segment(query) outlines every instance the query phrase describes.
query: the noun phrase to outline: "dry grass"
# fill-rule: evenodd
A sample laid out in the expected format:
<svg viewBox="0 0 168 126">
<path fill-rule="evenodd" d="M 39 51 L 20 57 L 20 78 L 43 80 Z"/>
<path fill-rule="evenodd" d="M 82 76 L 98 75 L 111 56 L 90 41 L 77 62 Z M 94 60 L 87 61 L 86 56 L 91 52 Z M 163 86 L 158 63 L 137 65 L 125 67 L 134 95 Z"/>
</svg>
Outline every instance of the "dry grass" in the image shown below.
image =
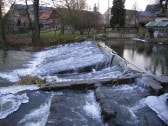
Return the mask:
<svg viewBox="0 0 168 126">
<path fill-rule="evenodd" d="M 69 43 L 77 41 L 79 41 L 83 40 L 87 38 L 87 35 L 71 34 L 60 35 L 59 33 L 51 32 L 41 32 L 41 37 L 40 39 L 41 43 L 38 47 L 34 47 L 32 43 L 31 33 L 30 35 L 30 33 L 18 34 L 11 34 L 7 35 L 7 44 L 6 48 L 11 49 L 22 49 L 30 51 L 37 51 L 43 49 L 43 48 L 55 45 Z"/>
</svg>

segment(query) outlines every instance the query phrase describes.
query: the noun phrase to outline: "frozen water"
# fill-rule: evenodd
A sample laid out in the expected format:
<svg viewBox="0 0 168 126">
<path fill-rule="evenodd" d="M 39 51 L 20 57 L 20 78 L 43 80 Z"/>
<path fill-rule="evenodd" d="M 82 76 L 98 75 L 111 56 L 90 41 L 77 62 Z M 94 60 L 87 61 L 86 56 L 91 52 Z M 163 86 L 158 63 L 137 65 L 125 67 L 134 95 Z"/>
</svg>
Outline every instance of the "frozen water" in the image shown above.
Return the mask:
<svg viewBox="0 0 168 126">
<path fill-rule="evenodd" d="M 13 112 L 18 110 L 22 103 L 26 103 L 29 102 L 29 99 L 26 93 L 22 94 L 16 94 L 16 93 L 27 90 L 36 90 L 39 88 L 35 85 L 24 85 L 22 86 L 17 86 L 1 87 L 0 90 L 0 119 L 2 119 L 6 118 L 9 114 L 13 113 Z"/>
<path fill-rule="evenodd" d="M 49 98 L 47 103 L 42 104 L 40 107 L 33 110 L 28 114 L 21 120 L 19 121 L 18 126 L 45 126 L 45 125 L 47 121 L 47 119 L 49 115 L 49 111 L 51 103 L 51 98 Z"/>
<path fill-rule="evenodd" d="M 1 87 L 0 90 L 0 97 L 1 95 L 10 94 L 15 94 L 22 91 L 29 90 L 36 90 L 40 88 L 36 85 L 13 85 L 15 86 Z"/>
<path fill-rule="evenodd" d="M 147 97 L 145 102 L 149 107 L 150 108 L 157 113 L 158 117 L 161 119 L 168 125 L 168 104 L 167 106 L 166 101 L 168 98 L 168 93 L 165 94 L 158 97 L 156 96 L 149 96 Z"/>
<path fill-rule="evenodd" d="M 2 72 L 0 73 L 0 77 L 10 81 L 15 82 L 19 80 L 20 76 L 24 76 L 28 75 L 33 76 L 38 76 L 47 77 L 47 80 L 52 81 L 59 80 L 61 82 L 62 78 L 57 77 L 57 73 L 61 72 L 72 71 L 78 73 L 79 73 L 78 70 L 81 69 L 89 67 L 93 68 L 93 70 L 89 70 L 89 74 L 83 74 L 73 77 L 76 77 L 82 80 L 85 79 L 95 78 L 116 77 L 120 76 L 122 73 L 122 69 L 118 66 L 110 67 L 112 58 L 107 54 L 102 51 L 97 44 L 91 41 L 83 41 L 85 42 L 69 44 L 53 47 L 40 52 L 34 53 L 33 57 L 35 58 L 27 64 L 26 68 L 18 69 L 6 72 Z M 63 79 L 72 79 L 71 77 L 70 77 L 66 78 Z M 95 70 L 99 68 L 99 71 Z M 77 78 L 72 78 L 75 79 Z"/>
<path fill-rule="evenodd" d="M 7 94 L 9 95 L 1 96 L 0 97 L 0 102 L 1 100 L 0 105 L 0 119 L 3 119 L 7 117 L 7 116 L 15 111 L 17 111 L 22 103 L 26 103 L 30 100 L 29 99 L 26 94 L 19 95 Z"/>
</svg>

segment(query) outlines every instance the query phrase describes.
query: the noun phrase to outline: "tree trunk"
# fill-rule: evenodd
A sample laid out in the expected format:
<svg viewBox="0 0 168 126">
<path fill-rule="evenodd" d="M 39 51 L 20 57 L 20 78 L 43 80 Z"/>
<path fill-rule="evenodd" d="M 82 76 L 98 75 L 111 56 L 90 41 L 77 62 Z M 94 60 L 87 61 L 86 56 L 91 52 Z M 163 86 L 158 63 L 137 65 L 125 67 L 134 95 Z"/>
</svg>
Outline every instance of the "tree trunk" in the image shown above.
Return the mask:
<svg viewBox="0 0 168 126">
<path fill-rule="evenodd" d="M 31 32 L 33 36 L 33 27 L 32 23 L 28 9 L 28 7 L 27 0 L 25 0 L 26 5 L 26 9 L 27 15 L 29 22 L 29 28 L 31 31 Z"/>
<path fill-rule="evenodd" d="M 64 18 L 61 18 L 61 35 L 65 35 L 64 34 L 65 29 Z"/>
<path fill-rule="evenodd" d="M 4 28 L 3 22 L 2 11 L 2 4 L 0 2 L 0 43 L 1 41 L 4 46 L 6 43 L 6 38 Z"/>
<path fill-rule="evenodd" d="M 40 32 L 39 17 L 39 0 L 34 0 L 33 5 L 34 9 L 33 7 L 34 11 L 34 30 L 32 38 L 32 42 L 34 46 L 39 46 L 40 44 Z"/>
</svg>

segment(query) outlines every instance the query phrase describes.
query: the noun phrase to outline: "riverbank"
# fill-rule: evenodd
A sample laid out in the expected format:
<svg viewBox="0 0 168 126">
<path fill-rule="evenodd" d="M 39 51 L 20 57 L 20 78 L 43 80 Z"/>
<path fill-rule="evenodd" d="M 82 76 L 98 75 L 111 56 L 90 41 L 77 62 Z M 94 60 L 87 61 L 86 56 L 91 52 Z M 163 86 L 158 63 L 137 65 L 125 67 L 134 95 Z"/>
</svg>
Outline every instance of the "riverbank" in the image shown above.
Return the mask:
<svg viewBox="0 0 168 126">
<path fill-rule="evenodd" d="M 153 43 L 164 44 L 168 44 L 168 38 L 146 38 L 147 41 Z"/>
<path fill-rule="evenodd" d="M 0 45 L 0 49 L 10 49 L 19 50 L 34 51 L 38 51 L 51 46 L 63 44 L 70 43 L 78 41 L 82 41 L 90 37 L 87 36 L 89 35 L 83 34 L 85 35 L 81 35 L 78 33 L 73 34 L 67 33 L 66 33 L 63 35 L 59 34 L 61 33 L 56 33 L 52 31 L 53 32 L 48 31 L 50 32 L 41 32 L 41 36 L 40 40 L 41 42 L 39 46 L 38 47 L 34 47 L 32 43 L 31 33 L 17 34 L 11 34 L 7 35 L 7 41 L 6 45 Z"/>
</svg>

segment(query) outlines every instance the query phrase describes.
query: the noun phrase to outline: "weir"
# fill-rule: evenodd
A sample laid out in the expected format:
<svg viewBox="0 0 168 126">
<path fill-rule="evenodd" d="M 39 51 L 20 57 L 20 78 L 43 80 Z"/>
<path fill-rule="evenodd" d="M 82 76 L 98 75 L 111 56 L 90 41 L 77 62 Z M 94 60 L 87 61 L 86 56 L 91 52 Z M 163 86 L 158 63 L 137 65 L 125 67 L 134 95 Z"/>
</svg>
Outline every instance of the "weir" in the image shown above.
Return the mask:
<svg viewBox="0 0 168 126">
<path fill-rule="evenodd" d="M 105 125 L 108 126 L 126 125 L 130 126 L 141 125 L 145 126 L 152 125 L 162 126 L 166 125 L 167 118 L 164 117 L 164 112 L 161 117 L 155 113 L 148 107 L 150 104 L 148 96 L 151 92 L 150 87 L 154 90 L 154 86 L 146 82 L 146 78 L 150 78 L 152 83 L 155 81 L 160 85 L 162 81 L 158 82 L 159 78 L 152 75 L 149 75 L 133 64 L 121 58 L 112 50 L 102 43 L 98 43 L 91 41 L 85 41 L 79 43 L 69 44 L 48 48 L 40 52 L 37 52 L 32 55 L 33 59 L 26 65 L 24 63 L 24 67 L 12 70 L 4 70 L 0 72 L 0 77 L 9 81 L 16 82 L 22 76 L 28 75 L 31 76 L 38 76 L 43 79 L 46 79 L 47 83 L 40 87 L 28 86 L 19 86 L 17 85 L 9 87 L 4 87 L 3 82 L 5 81 L 1 81 L 0 86 L 3 85 L 0 89 L 0 99 L 5 100 L 1 103 L 1 107 L 0 111 L 5 110 L 0 121 L 0 125 L 6 125 L 11 126 L 18 125 L 55 126 L 72 126 L 76 125 L 101 126 Z M 17 103 L 17 109 L 11 109 L 10 105 L 14 107 Z M 163 95 L 162 99 L 166 99 L 167 95 Z M 9 97 L 10 101 L 5 101 L 6 97 Z M 9 104 L 9 108 L 5 108 L 3 107 Z M 164 87 L 166 82 L 164 80 Z"/>
</svg>

